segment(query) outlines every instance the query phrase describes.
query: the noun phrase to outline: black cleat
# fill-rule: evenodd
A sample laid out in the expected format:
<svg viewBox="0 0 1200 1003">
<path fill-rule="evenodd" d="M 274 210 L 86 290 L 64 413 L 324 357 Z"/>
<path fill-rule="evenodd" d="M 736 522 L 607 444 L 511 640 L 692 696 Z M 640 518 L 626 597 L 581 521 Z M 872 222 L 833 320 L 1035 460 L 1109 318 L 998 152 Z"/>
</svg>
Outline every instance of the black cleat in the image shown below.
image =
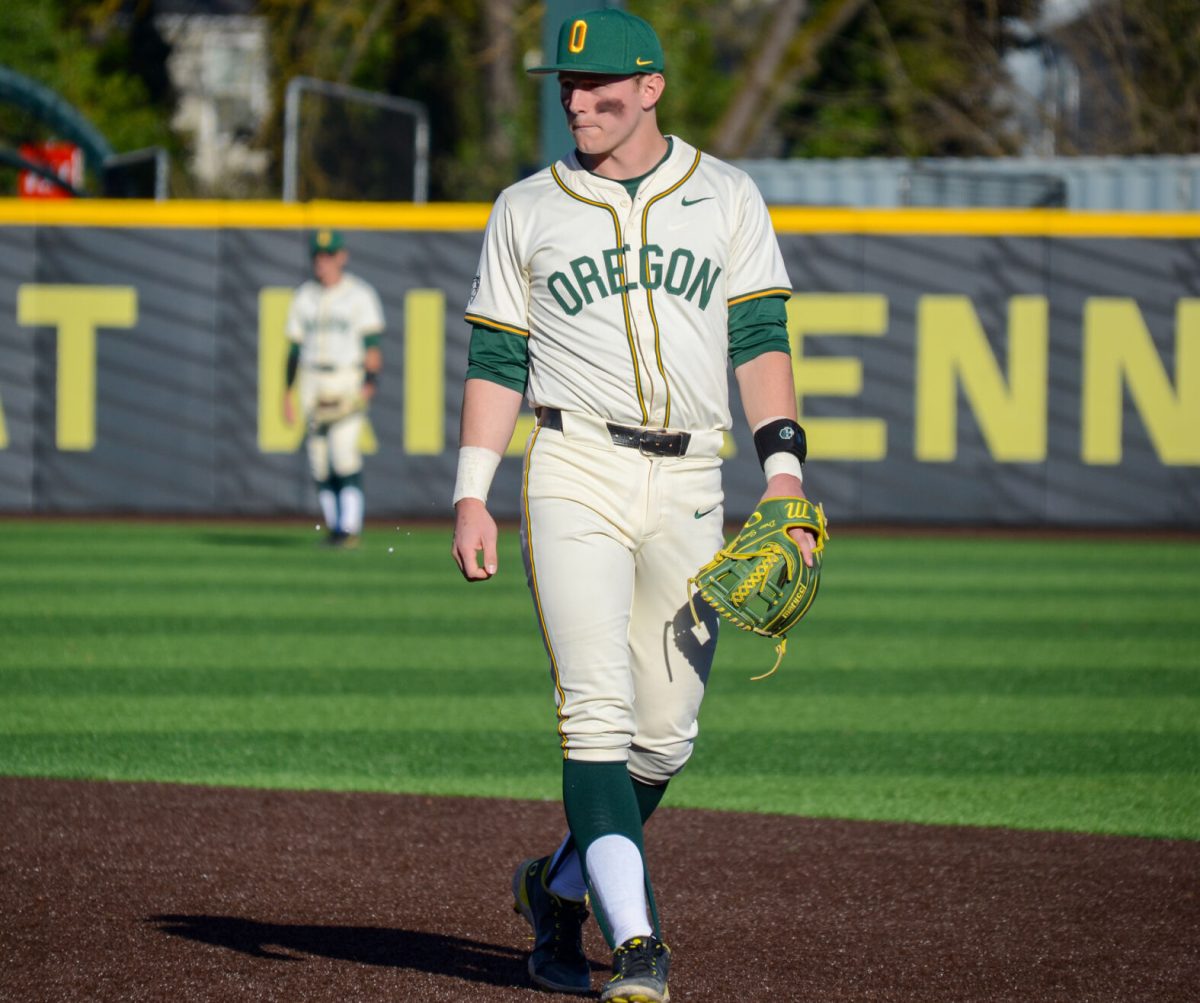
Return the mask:
<svg viewBox="0 0 1200 1003">
<path fill-rule="evenodd" d="M 535 984 L 544 988 L 565 993 L 589 993 L 591 989 L 590 966 L 582 947 L 582 928 L 589 915 L 585 902 L 563 899 L 549 891 L 545 884 L 545 874 L 550 857 L 524 860 L 515 871 L 512 881 L 514 908 L 533 927 L 534 947 L 528 962 L 529 975 Z"/>
<path fill-rule="evenodd" d="M 670 962 L 670 950 L 664 942 L 652 936 L 629 938 L 615 950 L 613 958 L 613 975 L 601 993 L 601 1003 L 668 1003 L 670 998 L 667 984 Z"/>
</svg>

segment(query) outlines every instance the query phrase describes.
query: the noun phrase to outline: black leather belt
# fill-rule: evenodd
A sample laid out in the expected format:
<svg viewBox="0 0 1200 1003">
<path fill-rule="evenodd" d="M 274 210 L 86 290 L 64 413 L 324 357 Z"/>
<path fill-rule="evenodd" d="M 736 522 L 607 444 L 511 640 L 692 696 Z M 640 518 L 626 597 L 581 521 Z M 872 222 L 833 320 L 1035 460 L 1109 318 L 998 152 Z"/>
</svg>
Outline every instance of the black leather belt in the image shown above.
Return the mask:
<svg viewBox="0 0 1200 1003">
<path fill-rule="evenodd" d="M 615 445 L 636 449 L 644 455 L 677 457 L 685 455 L 691 438 L 689 432 L 671 432 L 661 429 L 627 426 L 606 422 L 606 426 Z M 559 409 L 542 407 L 538 411 L 538 424 L 543 427 L 562 431 L 562 414 Z"/>
<path fill-rule="evenodd" d="M 332 364 L 312 364 L 313 365 L 306 367 L 318 372 L 335 372 L 339 367 Z"/>
</svg>

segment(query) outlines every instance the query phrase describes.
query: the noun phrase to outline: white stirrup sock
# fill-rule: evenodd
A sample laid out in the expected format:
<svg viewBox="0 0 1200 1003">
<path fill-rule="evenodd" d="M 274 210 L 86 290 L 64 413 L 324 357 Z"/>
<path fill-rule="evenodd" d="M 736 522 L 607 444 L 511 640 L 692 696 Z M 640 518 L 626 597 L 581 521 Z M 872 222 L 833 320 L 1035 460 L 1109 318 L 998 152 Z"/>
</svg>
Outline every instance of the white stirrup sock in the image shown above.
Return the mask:
<svg viewBox="0 0 1200 1003">
<path fill-rule="evenodd" d="M 648 936 L 652 931 L 646 900 L 644 864 L 636 845 L 626 836 L 610 834 L 599 838 L 587 848 L 586 861 L 591 888 L 608 923 L 615 945 L 619 946 L 631 937 Z"/>
<path fill-rule="evenodd" d="M 318 499 L 327 530 L 332 532 L 338 529 L 338 512 L 337 497 L 334 491 L 327 488 L 319 488 L 318 493 Z"/>
<path fill-rule="evenodd" d="M 364 507 L 364 497 L 361 489 L 355 486 L 342 487 L 339 493 L 340 522 L 339 529 L 348 534 L 357 535 L 362 532 Z"/>
<path fill-rule="evenodd" d="M 553 877 L 548 886 L 549 890 L 560 898 L 582 902 L 587 896 L 587 887 L 583 876 L 579 855 L 573 843 L 568 847 L 571 836 L 567 836 L 551 858 L 548 871 L 553 873 Z"/>
</svg>

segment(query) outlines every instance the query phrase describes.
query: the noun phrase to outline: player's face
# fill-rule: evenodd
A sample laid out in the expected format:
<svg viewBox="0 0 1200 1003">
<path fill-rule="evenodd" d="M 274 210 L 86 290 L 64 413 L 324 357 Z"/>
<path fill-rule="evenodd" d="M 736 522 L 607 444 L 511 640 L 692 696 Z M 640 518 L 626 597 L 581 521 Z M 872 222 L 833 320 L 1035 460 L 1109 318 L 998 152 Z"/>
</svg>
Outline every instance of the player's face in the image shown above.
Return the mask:
<svg viewBox="0 0 1200 1003">
<path fill-rule="evenodd" d="M 347 254 L 345 249 L 334 253 L 319 252 L 313 256 L 313 272 L 318 282 L 327 287 L 335 285 L 340 281 L 346 264 Z"/>
<path fill-rule="evenodd" d="M 595 156 L 608 155 L 620 147 L 639 129 L 646 111 L 640 76 L 619 77 L 564 73 L 559 75 L 560 97 L 576 146 L 583 153 Z"/>
</svg>

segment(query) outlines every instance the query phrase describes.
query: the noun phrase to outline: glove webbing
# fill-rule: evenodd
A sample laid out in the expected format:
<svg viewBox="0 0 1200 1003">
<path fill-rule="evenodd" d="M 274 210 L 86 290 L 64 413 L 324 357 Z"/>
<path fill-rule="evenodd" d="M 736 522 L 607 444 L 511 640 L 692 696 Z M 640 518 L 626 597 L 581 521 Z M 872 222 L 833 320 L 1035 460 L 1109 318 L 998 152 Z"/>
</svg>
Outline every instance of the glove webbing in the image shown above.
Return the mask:
<svg viewBox="0 0 1200 1003">
<path fill-rule="evenodd" d="M 781 557 L 786 561 L 788 578 L 794 577 L 797 571 L 795 560 L 787 550 L 776 543 L 770 542 L 758 550 L 744 554 L 745 559 L 758 559 L 755 568 L 747 577 L 731 594 L 731 601 L 738 605 L 742 604 L 751 592 L 756 592 L 778 563 Z"/>
</svg>

